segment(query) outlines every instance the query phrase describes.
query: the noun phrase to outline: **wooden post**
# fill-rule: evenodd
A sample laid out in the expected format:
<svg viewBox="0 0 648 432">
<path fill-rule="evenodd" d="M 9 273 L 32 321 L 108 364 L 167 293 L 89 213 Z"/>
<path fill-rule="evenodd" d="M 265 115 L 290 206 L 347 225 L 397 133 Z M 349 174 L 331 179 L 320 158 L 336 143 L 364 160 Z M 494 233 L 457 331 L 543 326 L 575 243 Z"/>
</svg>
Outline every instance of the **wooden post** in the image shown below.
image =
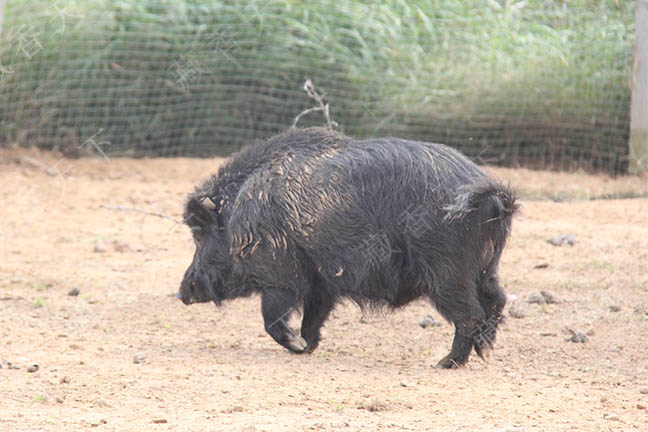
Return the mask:
<svg viewBox="0 0 648 432">
<path fill-rule="evenodd" d="M 634 175 L 648 175 L 648 169 L 648 0 L 639 0 L 637 4 L 636 17 L 636 44 L 632 83 L 631 121 L 629 147 L 629 162 L 628 173 Z"/>
</svg>

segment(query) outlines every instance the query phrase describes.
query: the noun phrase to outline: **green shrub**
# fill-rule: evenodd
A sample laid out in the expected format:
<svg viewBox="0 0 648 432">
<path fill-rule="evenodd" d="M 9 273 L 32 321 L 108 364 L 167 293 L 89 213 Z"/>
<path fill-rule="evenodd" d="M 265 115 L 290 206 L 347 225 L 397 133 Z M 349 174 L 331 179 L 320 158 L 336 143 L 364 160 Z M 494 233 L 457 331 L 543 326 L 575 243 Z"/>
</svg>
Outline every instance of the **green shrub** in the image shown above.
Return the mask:
<svg viewBox="0 0 648 432">
<path fill-rule="evenodd" d="M 305 79 L 310 77 L 331 104 L 331 114 L 345 132 L 357 136 L 388 134 L 448 143 L 490 162 L 562 166 L 573 164 L 617 170 L 622 168 L 627 145 L 634 25 L 633 2 L 609 0 L 471 0 L 368 1 L 346 0 L 290 1 L 96 0 L 20 1 L 8 0 L 0 56 L 4 71 L 0 91 L 0 143 L 64 149 L 71 154 L 95 144 L 109 154 L 153 155 L 202 155 L 225 153 L 291 125 L 295 116 L 314 104 L 301 89 Z M 20 29 L 33 28 L 43 49 L 28 57 L 16 39 Z M 322 116 L 310 113 L 299 125 L 323 124 Z"/>
</svg>

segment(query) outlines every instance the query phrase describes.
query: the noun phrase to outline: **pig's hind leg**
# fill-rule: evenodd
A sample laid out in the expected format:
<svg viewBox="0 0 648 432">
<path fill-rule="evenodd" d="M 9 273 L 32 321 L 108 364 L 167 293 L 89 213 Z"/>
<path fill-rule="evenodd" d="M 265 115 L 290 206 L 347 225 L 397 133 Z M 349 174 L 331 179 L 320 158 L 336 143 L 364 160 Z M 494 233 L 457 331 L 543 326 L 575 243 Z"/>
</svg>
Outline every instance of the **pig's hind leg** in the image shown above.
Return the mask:
<svg viewBox="0 0 648 432">
<path fill-rule="evenodd" d="M 478 283 L 478 293 L 480 303 L 487 317 L 477 330 L 481 333 L 479 337 L 484 343 L 481 344 L 475 343 L 475 350 L 480 357 L 484 358 L 492 348 L 498 326 L 503 319 L 502 312 L 506 304 L 507 299 L 505 294 L 499 284 L 497 274 L 499 260 L 501 253 L 500 249 L 495 255 L 485 270 L 481 271 Z"/>
<path fill-rule="evenodd" d="M 457 284 L 451 292 L 433 296 L 432 300 L 439 312 L 455 325 L 455 333 L 450 353 L 438 362 L 436 368 L 458 368 L 466 363 L 473 348 L 481 355 L 485 347 L 490 344 L 494 335 L 490 335 L 487 326 L 486 314 L 480 303 L 477 293 L 476 283 L 468 283 L 462 284 Z"/>
<path fill-rule="evenodd" d="M 307 347 L 307 342 L 292 329 L 287 324 L 291 314 L 295 311 L 297 304 L 296 293 L 288 289 L 274 288 L 265 288 L 262 292 L 262 311 L 266 332 L 278 343 L 294 353 L 301 353 L 305 351 Z"/>
</svg>

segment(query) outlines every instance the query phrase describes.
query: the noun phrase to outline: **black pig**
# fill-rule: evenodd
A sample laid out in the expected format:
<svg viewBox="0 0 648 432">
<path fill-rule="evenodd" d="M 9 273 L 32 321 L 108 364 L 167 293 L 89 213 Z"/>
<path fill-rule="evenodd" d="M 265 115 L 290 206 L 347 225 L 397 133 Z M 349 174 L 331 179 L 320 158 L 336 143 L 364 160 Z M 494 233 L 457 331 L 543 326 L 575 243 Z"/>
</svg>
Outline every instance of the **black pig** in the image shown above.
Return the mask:
<svg viewBox="0 0 648 432">
<path fill-rule="evenodd" d="M 279 343 L 294 353 L 312 352 L 318 345 L 321 327 L 336 304 L 347 297 L 363 307 L 400 307 L 424 295 L 456 329 L 451 351 L 436 367 L 453 368 L 465 364 L 473 348 L 481 358 L 492 346 L 506 299 L 497 280 L 498 263 L 510 233 L 512 218 L 517 209 L 515 194 L 457 151 L 443 145 L 392 138 L 357 140 L 323 129 L 293 129 L 245 149 L 229 158 L 215 175 L 188 197 L 184 216 L 193 233 L 197 247 L 192 264 L 188 267 L 177 296 L 186 304 L 225 300 L 260 293 L 266 331 Z M 285 323 L 290 314 L 299 308 L 304 312 L 299 336 Z"/>
</svg>

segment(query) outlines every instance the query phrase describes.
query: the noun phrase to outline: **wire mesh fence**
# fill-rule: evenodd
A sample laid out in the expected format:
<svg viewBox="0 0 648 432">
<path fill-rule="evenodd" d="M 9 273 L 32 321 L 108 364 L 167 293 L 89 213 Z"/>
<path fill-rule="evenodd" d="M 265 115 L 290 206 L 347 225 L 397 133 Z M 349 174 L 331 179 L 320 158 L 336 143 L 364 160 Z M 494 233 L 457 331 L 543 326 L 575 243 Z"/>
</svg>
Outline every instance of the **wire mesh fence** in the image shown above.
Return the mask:
<svg viewBox="0 0 648 432">
<path fill-rule="evenodd" d="M 0 145 L 56 148 L 68 155 L 197 156 L 224 154 L 291 126 L 295 117 L 314 104 L 302 88 L 310 78 L 330 106 L 330 114 L 343 132 L 358 137 L 389 135 L 447 143 L 484 162 L 564 169 L 579 167 L 619 172 L 627 165 L 635 2 L 619 0 L 471 0 L 463 2 L 452 0 L 319 0 L 307 3 L 288 0 L 215 1 L 195 0 L 6 0 L 0 48 Z M 317 112 L 300 117 L 299 126 L 326 124 Z"/>
</svg>

